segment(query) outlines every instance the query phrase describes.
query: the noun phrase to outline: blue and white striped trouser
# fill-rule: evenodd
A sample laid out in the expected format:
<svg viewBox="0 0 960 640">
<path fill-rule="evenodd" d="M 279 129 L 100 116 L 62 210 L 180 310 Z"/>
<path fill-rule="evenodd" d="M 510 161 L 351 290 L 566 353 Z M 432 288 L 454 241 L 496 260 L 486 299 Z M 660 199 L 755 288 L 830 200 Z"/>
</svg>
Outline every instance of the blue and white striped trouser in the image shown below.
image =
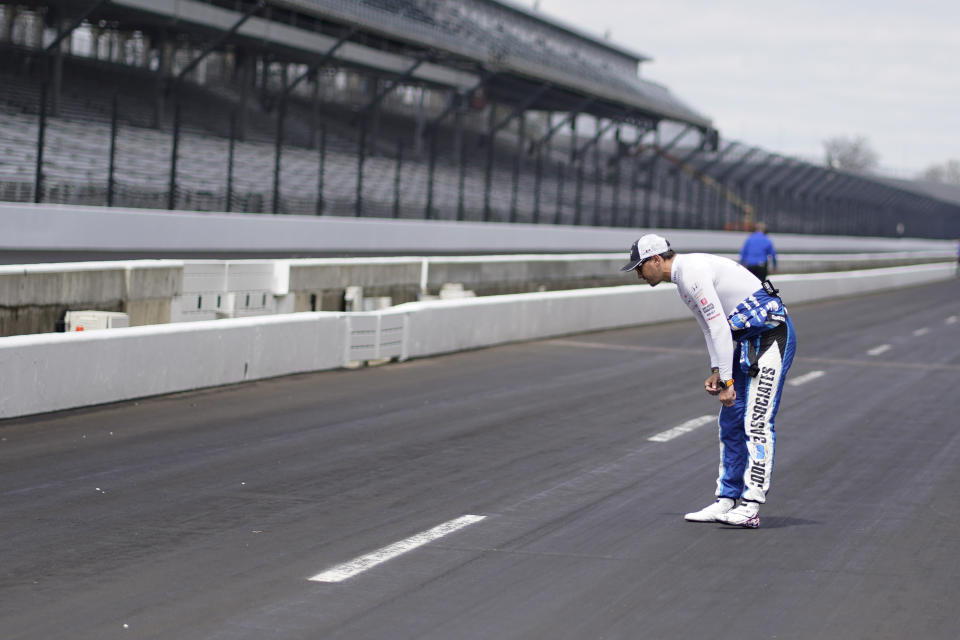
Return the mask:
<svg viewBox="0 0 960 640">
<path fill-rule="evenodd" d="M 796 348 L 796 337 L 793 325 L 788 316 L 784 323 L 761 334 L 756 363 L 759 373 L 754 378 L 737 366 L 744 343 L 738 342 L 735 347 L 733 374 L 737 399 L 732 407 L 722 407 L 719 416 L 720 446 L 720 462 L 716 496 L 735 499 L 740 498 L 763 503 L 769 489 L 774 463 L 774 453 L 776 436 L 774 423 L 787 373 L 792 363 Z"/>
</svg>

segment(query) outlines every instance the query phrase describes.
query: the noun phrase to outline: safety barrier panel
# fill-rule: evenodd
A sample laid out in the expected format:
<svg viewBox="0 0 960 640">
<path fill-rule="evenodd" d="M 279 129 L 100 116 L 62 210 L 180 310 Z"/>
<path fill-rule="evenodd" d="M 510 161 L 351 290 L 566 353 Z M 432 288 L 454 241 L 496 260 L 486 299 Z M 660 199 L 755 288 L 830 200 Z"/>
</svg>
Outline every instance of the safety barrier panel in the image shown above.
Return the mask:
<svg viewBox="0 0 960 640">
<path fill-rule="evenodd" d="M 357 313 L 316 312 L 137 327 L 94 332 L 28 335 L 0 338 L 0 369 L 4 382 L 0 390 L 0 419 L 292 374 L 339 368 L 356 361 L 427 356 L 524 340 L 667 321 L 690 317 L 672 285 L 615 287 L 409 303 L 380 311 Z M 936 264 L 847 272 L 783 276 L 775 278 L 788 305 L 797 303 L 946 280 L 956 277 L 955 263 Z"/>
</svg>

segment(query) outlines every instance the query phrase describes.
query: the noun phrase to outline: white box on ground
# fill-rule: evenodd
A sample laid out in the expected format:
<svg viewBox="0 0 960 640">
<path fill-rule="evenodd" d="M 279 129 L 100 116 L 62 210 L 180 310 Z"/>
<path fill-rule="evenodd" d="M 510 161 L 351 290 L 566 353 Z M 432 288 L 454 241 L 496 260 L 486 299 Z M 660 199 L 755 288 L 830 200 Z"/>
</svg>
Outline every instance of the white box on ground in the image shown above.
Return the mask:
<svg viewBox="0 0 960 640">
<path fill-rule="evenodd" d="M 76 331 L 85 331 L 129 327 L 130 323 L 128 314 L 120 312 L 112 312 L 92 310 L 81 310 L 79 311 L 67 311 L 65 315 L 65 330 L 69 332 Z"/>
</svg>

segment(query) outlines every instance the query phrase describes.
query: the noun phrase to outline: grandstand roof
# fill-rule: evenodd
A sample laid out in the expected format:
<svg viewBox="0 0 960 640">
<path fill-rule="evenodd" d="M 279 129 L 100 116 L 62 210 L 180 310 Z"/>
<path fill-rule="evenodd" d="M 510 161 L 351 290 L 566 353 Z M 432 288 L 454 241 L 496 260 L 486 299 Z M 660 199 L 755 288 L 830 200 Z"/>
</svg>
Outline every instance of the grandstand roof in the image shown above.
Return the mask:
<svg viewBox="0 0 960 640">
<path fill-rule="evenodd" d="M 908 180 L 884 177 L 882 176 L 872 176 L 877 180 L 902 189 L 923 195 L 928 196 L 941 201 L 956 204 L 960 204 L 960 185 L 937 182 L 922 180 Z"/>
<path fill-rule="evenodd" d="M 488 0 L 460 0 L 451 3 L 434 0 L 267 0 L 274 12 L 273 19 L 262 13 L 246 22 L 237 32 L 238 37 L 299 54 L 302 63 L 329 50 L 346 27 L 357 28 L 357 34 L 333 56 L 338 63 L 367 67 L 398 76 L 418 62 L 422 64 L 410 76 L 415 79 L 465 90 L 476 85 L 481 77 L 487 77 L 487 91 L 494 99 L 520 104 L 537 92 L 540 98 L 527 104 L 529 109 L 570 110 L 582 106 L 585 97 L 595 98 L 582 112 L 609 118 L 676 121 L 706 130 L 712 126 L 711 120 L 676 98 L 666 87 L 638 77 L 638 64 L 648 58 L 511 3 Z M 152 16 L 180 29 L 229 30 L 242 15 L 235 7 L 249 8 L 252 4 L 213 0 L 111 0 L 97 13 Z M 304 16 L 301 21 L 278 15 L 278 11 Z M 71 2 L 78 10 L 88 2 Z"/>
<path fill-rule="evenodd" d="M 648 62 L 654 60 L 650 56 L 635 51 L 607 40 L 597 40 L 595 36 L 584 31 L 560 19 L 508 0 L 483 0 L 490 4 L 503 6 L 522 15 L 527 16 L 543 23 L 552 25 L 573 35 L 592 45 L 600 45 L 607 48 L 611 51 L 616 52 L 634 59 L 637 63 Z"/>
</svg>

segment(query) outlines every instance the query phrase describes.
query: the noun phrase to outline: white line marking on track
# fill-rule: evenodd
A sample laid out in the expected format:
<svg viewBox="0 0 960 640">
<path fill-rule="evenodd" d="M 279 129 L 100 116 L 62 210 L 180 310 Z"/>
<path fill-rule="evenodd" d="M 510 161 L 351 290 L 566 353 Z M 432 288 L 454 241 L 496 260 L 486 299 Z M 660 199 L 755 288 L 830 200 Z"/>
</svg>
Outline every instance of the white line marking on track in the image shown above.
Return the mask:
<svg viewBox="0 0 960 640">
<path fill-rule="evenodd" d="M 867 354 L 871 356 L 875 356 L 883 354 L 891 348 L 891 345 L 885 344 L 873 348 L 867 351 Z"/>
<path fill-rule="evenodd" d="M 924 328 L 920 328 L 913 331 L 913 335 L 916 336 L 921 336 L 926 334 L 929 333 L 930 329 L 925 327 Z"/>
<path fill-rule="evenodd" d="M 792 386 L 799 386 L 816 379 L 822 377 L 826 372 L 818 370 L 817 371 L 813 371 L 793 379 L 787 381 Z"/>
<path fill-rule="evenodd" d="M 958 318 L 957 316 L 951 316 L 946 319 L 946 324 L 953 324 L 957 322 Z"/>
<path fill-rule="evenodd" d="M 685 422 L 675 427 L 657 434 L 648 438 L 649 441 L 658 442 L 666 442 L 711 422 L 717 421 L 717 415 L 705 415 Z"/>
<path fill-rule="evenodd" d="M 474 523 L 484 520 L 487 516 L 465 515 L 444 523 L 430 529 L 347 562 L 337 565 L 310 578 L 309 581 L 324 582 L 341 582 L 380 564 Z"/>
</svg>

